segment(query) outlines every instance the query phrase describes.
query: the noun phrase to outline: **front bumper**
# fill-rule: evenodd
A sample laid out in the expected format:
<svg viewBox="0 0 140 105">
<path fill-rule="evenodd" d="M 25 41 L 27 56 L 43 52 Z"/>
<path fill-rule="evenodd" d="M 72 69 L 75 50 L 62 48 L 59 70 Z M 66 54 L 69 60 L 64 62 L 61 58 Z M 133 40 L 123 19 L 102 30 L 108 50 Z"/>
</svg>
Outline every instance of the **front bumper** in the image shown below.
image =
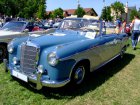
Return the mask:
<svg viewBox="0 0 140 105">
<path fill-rule="evenodd" d="M 46 80 L 44 78 L 42 81 L 41 77 L 42 79 L 42 73 L 38 72 L 37 71 L 36 75 L 28 75 L 24 74 L 19 70 L 16 69 L 16 70 L 15 69 L 10 67 L 9 65 L 8 67 L 8 63 L 6 59 L 3 60 L 4 66 L 4 68 L 7 73 L 8 69 L 10 70 L 12 76 L 12 73 L 14 71 L 16 71 L 16 72 L 27 76 L 27 81 L 25 82 L 29 82 L 34 83 L 37 85 L 33 88 L 36 88 L 38 90 L 42 88 L 44 86 L 54 88 L 62 87 L 70 82 L 70 79 L 69 78 L 65 80 L 61 81 Z M 13 75 L 14 76 L 18 78 L 18 76 Z"/>
</svg>

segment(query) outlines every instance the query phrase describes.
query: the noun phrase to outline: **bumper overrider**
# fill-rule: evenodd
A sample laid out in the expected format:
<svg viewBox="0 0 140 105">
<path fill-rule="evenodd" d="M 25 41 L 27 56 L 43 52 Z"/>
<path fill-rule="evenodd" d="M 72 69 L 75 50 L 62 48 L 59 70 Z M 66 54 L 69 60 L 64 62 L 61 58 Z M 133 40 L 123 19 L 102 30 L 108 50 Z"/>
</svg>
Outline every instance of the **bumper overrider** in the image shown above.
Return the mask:
<svg viewBox="0 0 140 105">
<path fill-rule="evenodd" d="M 14 68 L 11 68 L 8 64 L 8 63 L 7 59 L 5 59 L 3 60 L 4 66 L 5 73 L 6 71 L 7 73 L 9 69 L 11 74 L 11 75 L 26 82 L 29 82 L 37 84 L 36 85 L 34 88 L 38 90 L 42 88 L 44 86 L 53 88 L 57 88 L 62 87 L 71 81 L 69 80 L 71 79 L 67 79 L 62 81 L 57 82 L 59 81 L 45 80 L 41 80 L 42 76 L 42 73 L 41 72 L 37 72 L 36 75 L 32 76 L 27 75 L 23 73 L 19 70 Z M 22 78 L 26 78 L 25 77 L 27 78 L 23 80 Z"/>
</svg>

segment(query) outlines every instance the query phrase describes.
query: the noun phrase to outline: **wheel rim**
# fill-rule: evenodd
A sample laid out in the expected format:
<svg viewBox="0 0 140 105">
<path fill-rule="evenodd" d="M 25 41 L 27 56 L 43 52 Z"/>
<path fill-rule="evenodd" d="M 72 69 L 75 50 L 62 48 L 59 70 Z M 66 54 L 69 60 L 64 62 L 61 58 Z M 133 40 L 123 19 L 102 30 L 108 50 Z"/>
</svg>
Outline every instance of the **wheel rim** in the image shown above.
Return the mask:
<svg viewBox="0 0 140 105">
<path fill-rule="evenodd" d="M 85 68 L 82 66 L 80 66 L 75 70 L 74 79 L 76 83 L 77 84 L 83 83 L 82 82 L 85 76 Z"/>
</svg>

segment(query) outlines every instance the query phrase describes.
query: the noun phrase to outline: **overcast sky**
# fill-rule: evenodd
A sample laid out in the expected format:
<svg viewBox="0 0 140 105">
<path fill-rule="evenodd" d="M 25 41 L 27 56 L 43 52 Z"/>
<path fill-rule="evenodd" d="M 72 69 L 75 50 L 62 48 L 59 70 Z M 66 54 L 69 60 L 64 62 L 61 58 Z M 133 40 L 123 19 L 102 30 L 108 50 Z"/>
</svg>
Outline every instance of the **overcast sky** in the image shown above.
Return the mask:
<svg viewBox="0 0 140 105">
<path fill-rule="evenodd" d="M 48 11 L 53 10 L 60 7 L 60 8 L 65 9 L 76 9 L 77 7 L 77 0 L 47 0 L 47 9 Z M 94 10 L 98 13 L 96 14 L 101 15 L 101 13 L 104 3 L 103 5 L 103 0 L 79 0 L 80 2 L 81 7 L 86 8 L 94 8 Z M 119 1 L 125 4 L 126 4 L 127 1 L 128 1 L 128 6 L 136 6 L 137 8 L 137 10 L 140 6 L 140 0 L 109 0 L 105 0 L 106 7 L 107 6 L 108 6 L 116 1 Z"/>
</svg>

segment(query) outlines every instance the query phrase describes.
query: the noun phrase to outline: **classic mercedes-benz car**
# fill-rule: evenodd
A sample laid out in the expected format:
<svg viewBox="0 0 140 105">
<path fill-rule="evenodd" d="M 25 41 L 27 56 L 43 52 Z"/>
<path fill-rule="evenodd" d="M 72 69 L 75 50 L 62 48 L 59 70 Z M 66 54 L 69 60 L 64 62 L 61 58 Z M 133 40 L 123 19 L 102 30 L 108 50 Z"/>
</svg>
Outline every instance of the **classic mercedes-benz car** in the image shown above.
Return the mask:
<svg viewBox="0 0 140 105">
<path fill-rule="evenodd" d="M 27 32 L 29 32 L 29 34 L 38 33 L 42 33 L 46 29 L 48 28 L 46 27 L 40 22 L 35 22 L 19 21 L 10 21 L 12 22 L 8 22 L 1 28 L 0 29 L 0 60 L 2 60 L 2 59 L 7 57 L 7 46 L 8 42 L 12 40 L 14 38 L 20 37 L 24 37 L 24 36 L 28 35 Z"/>
<path fill-rule="evenodd" d="M 58 29 L 53 33 L 41 36 L 36 36 L 38 37 L 31 36 L 18 39 L 18 38 L 10 42 L 8 46 L 9 56 L 9 60 L 4 60 L 5 67 L 5 71 L 9 70 L 12 76 L 17 78 L 30 84 L 36 88 L 36 89 L 40 89 L 44 86 L 49 87 L 56 88 L 64 86 L 67 84 L 71 83 L 76 85 L 80 85 L 88 74 L 93 71 L 104 65 L 115 58 L 123 55 L 127 47 L 128 38 L 127 34 L 106 34 L 104 27 L 103 29 L 102 21 L 92 19 L 78 18 L 65 18 L 61 23 Z"/>
</svg>

